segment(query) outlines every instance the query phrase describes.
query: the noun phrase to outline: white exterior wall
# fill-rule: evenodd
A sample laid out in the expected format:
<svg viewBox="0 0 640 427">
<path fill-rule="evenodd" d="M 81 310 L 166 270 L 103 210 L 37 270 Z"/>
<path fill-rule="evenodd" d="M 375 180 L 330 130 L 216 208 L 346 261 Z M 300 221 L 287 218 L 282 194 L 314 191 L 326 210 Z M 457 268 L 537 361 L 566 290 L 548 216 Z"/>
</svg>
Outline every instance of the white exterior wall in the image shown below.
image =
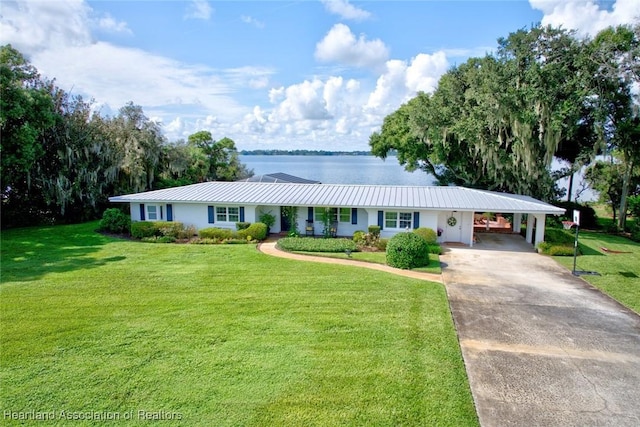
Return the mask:
<svg viewBox="0 0 640 427">
<path fill-rule="evenodd" d="M 431 228 L 436 231 L 440 228 L 444 231 L 437 241 L 442 242 L 450 241 L 471 244 L 473 232 L 473 212 L 448 212 L 424 210 L 420 211 L 410 210 L 392 210 L 396 212 L 420 212 L 419 227 Z M 173 221 L 181 222 L 186 226 L 192 225 L 197 229 L 212 227 L 235 229 L 235 222 L 221 222 L 216 220 L 212 225 L 208 221 L 208 204 L 196 203 L 172 203 L 173 215 Z M 358 208 L 357 213 L 357 225 L 350 222 L 338 222 L 338 236 L 351 237 L 356 230 L 367 232 L 369 225 L 378 225 L 378 209 L 366 209 Z M 270 232 L 275 233 L 281 232 L 281 218 L 279 206 L 248 206 L 244 205 L 244 218 L 245 222 L 253 223 L 259 221 L 260 213 L 270 213 L 276 217 L 276 221 Z M 305 227 L 308 214 L 308 207 L 298 207 L 297 229 L 301 235 L 305 235 Z M 389 238 L 397 233 L 406 231 L 406 229 L 388 228 L 382 228 L 380 237 Z M 131 221 L 140 221 L 140 203 L 131 203 Z M 316 237 L 322 235 L 323 229 L 323 224 L 314 220 L 314 229 Z M 150 205 L 163 206 L 163 219 L 166 220 L 166 203 L 147 203 Z M 456 217 L 457 222 L 455 227 L 448 226 L 447 219 L 452 216 Z M 226 207 L 240 207 L 234 205 L 230 205 Z"/>
<path fill-rule="evenodd" d="M 367 210 L 363 209 L 357 209 L 357 223 L 352 225 L 351 221 L 338 223 L 337 235 L 341 237 L 352 237 L 355 231 L 362 231 L 367 232 L 367 230 L 369 223 Z M 308 218 L 308 207 L 299 207 L 298 209 L 297 228 L 299 233 L 303 236 L 305 235 L 306 221 Z M 322 223 L 314 220 L 314 234 L 317 236 L 322 236 L 324 227 Z M 315 209 L 314 211 L 314 218 L 315 216 Z"/>
</svg>

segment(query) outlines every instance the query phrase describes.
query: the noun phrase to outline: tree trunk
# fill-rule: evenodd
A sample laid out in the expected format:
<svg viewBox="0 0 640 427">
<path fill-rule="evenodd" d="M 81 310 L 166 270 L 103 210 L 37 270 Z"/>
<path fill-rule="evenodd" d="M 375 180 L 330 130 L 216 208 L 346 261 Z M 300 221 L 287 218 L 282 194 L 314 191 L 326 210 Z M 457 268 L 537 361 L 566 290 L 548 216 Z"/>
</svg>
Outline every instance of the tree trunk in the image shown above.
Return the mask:
<svg viewBox="0 0 640 427">
<path fill-rule="evenodd" d="M 631 173 L 633 168 L 633 160 L 629 160 L 628 162 L 625 162 L 626 167 L 623 178 L 622 190 L 621 192 L 620 207 L 618 219 L 619 223 L 618 224 L 620 231 L 624 231 L 626 223 L 627 199 L 631 177 Z"/>
<path fill-rule="evenodd" d="M 574 173 L 572 172 L 569 176 L 569 182 L 568 189 L 567 202 L 571 202 L 572 196 L 573 187 L 574 181 Z M 572 169 L 573 171 L 573 166 Z"/>
</svg>

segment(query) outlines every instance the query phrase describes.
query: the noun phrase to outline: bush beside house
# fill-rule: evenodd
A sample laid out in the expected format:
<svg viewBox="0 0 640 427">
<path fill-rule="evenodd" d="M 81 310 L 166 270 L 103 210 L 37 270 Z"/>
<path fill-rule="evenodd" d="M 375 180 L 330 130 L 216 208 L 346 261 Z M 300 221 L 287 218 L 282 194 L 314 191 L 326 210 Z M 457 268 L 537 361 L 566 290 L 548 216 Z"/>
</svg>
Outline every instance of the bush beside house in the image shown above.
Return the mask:
<svg viewBox="0 0 640 427">
<path fill-rule="evenodd" d="M 429 263 L 429 246 L 424 238 L 412 232 L 403 232 L 395 235 L 389 241 L 386 250 L 387 264 L 393 267 L 404 269 L 409 269 L 427 266 Z"/>
</svg>

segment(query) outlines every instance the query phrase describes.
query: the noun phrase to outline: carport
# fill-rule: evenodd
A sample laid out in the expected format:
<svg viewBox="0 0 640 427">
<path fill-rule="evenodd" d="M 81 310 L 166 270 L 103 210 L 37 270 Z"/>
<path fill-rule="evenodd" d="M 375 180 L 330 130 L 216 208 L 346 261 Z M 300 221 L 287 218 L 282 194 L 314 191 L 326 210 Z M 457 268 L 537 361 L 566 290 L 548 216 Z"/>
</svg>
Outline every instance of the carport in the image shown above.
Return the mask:
<svg viewBox="0 0 640 427">
<path fill-rule="evenodd" d="M 513 215 L 512 227 L 501 231 L 520 235 L 524 223 L 526 241 L 535 246 L 544 240 L 546 215 L 562 215 L 566 210 L 527 196 L 489 191 L 475 190 L 466 197 L 456 200 L 458 208 L 440 216 L 438 223 L 438 227 L 443 230 L 445 237 L 442 242 L 455 241 L 447 239 L 447 232 L 453 227 L 457 227 L 462 235 L 461 241 L 468 242 L 470 247 L 473 246 L 475 234 L 479 229 L 476 218 L 484 213 Z"/>
</svg>

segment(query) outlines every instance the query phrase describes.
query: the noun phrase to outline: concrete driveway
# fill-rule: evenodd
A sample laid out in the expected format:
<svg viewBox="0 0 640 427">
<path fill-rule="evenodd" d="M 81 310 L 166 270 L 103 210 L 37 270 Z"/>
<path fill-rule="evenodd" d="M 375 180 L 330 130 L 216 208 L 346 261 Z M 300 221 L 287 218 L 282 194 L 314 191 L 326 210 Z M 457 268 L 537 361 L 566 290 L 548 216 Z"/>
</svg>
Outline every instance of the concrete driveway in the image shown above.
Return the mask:
<svg viewBox="0 0 640 427">
<path fill-rule="evenodd" d="M 472 248 L 450 247 L 441 259 L 445 264 L 443 276 L 481 426 L 640 426 L 640 317 L 601 293 L 556 263 L 552 258 L 536 254 L 531 246 L 518 235 L 479 234 L 479 243 Z"/>
</svg>

